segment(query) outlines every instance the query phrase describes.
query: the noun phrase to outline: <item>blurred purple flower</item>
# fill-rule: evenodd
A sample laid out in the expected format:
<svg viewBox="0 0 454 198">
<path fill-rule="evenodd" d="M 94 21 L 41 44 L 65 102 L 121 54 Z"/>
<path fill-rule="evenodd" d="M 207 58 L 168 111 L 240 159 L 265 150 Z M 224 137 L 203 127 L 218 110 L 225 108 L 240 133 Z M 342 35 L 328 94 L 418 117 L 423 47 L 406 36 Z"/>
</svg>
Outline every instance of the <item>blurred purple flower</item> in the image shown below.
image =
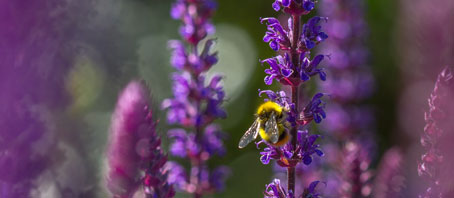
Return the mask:
<svg viewBox="0 0 454 198">
<path fill-rule="evenodd" d="M 403 176 L 403 157 L 401 151 L 397 148 L 391 148 L 385 153 L 382 159 L 379 164 L 378 171 L 374 180 L 374 187 L 372 195 L 376 198 L 397 198 L 401 197 L 401 191 L 404 186 L 404 182 L 405 178 Z"/>
<path fill-rule="evenodd" d="M 209 34 L 214 33 L 214 27 L 211 23 L 210 20 L 218 4 L 211 0 L 191 1 L 193 0 L 176 0 L 171 9 L 171 16 L 175 19 L 183 20 L 183 24 L 180 28 L 180 33 L 183 38 L 189 43 L 195 45 L 197 44 Z"/>
<path fill-rule="evenodd" d="M 327 81 L 320 84 L 322 92 L 329 94 L 334 102 L 332 105 L 328 105 L 326 111 L 333 117 L 321 127 L 342 139 L 349 139 L 357 134 L 361 134 L 369 138 L 373 135 L 370 132 L 373 125 L 373 113 L 367 105 L 358 105 L 373 94 L 374 84 L 374 80 L 369 66 L 367 57 L 369 53 L 366 47 L 365 40 L 367 37 L 367 27 L 364 16 L 364 2 L 357 0 L 350 1 L 340 0 L 326 0 L 320 3 L 320 12 L 332 19 L 325 27 L 327 33 L 331 35 L 331 39 L 323 45 L 321 50 L 325 53 L 332 54 L 327 64 L 331 77 Z M 337 118 L 341 118 L 345 123 L 336 122 Z M 362 128 L 365 124 L 368 128 Z"/>
<path fill-rule="evenodd" d="M 342 182 L 340 191 L 341 197 L 359 197 L 357 198 L 365 197 L 369 197 L 371 193 L 372 189 L 371 182 L 372 173 L 369 169 L 370 161 L 369 152 L 363 147 L 361 143 L 351 141 L 347 142 L 343 151 L 343 158 L 340 166 L 340 170 L 342 177 Z"/>
<path fill-rule="evenodd" d="M 60 150 L 57 146 L 57 142 L 54 127 L 54 115 L 64 108 L 68 102 L 68 98 L 64 82 L 71 65 L 69 61 L 73 58 L 73 54 L 67 52 L 72 48 L 65 44 L 74 42 L 72 34 L 75 30 L 75 13 L 86 13 L 78 9 L 74 12 L 68 12 L 67 7 L 63 6 L 56 0 L 50 0 L 45 3 L 34 1 L 0 1 L 0 25 L 5 28 L 0 28 L 0 87 L 2 91 L 0 99 L 0 198 L 26 198 L 31 197 L 30 192 L 34 191 L 41 184 L 36 180 L 44 174 L 56 163 Z M 58 8 L 59 12 L 53 12 Z"/>
<path fill-rule="evenodd" d="M 142 186 L 146 197 L 154 198 L 158 198 L 174 197 L 173 187 L 167 183 L 167 172 L 163 167 L 167 161 L 167 157 L 162 153 L 161 146 L 161 141 L 156 132 L 156 122 L 153 121 L 151 112 L 148 101 L 149 95 L 147 88 L 140 82 L 132 80 L 122 92 L 119 97 L 115 111 L 112 118 L 111 131 L 108 152 L 109 171 L 107 179 L 107 187 L 114 197 L 125 198 L 129 198 Z"/>
<path fill-rule="evenodd" d="M 326 106 L 325 112 L 330 115 L 320 127 L 334 137 L 324 146 L 333 148 L 326 154 L 338 156 L 327 160 L 322 165 L 327 172 L 322 177 L 327 180 L 329 189 L 336 189 L 329 193 L 332 197 L 369 197 L 372 189 L 370 182 L 372 171 L 368 170 L 375 146 L 373 131 L 374 122 L 373 109 L 369 106 L 362 103 L 374 92 L 374 80 L 368 62 L 368 51 L 366 44 L 368 28 L 365 21 L 364 2 L 359 0 L 326 0 L 320 2 L 319 12 L 331 20 L 324 27 L 325 32 L 330 35 L 330 39 L 322 45 L 322 52 L 328 54 L 327 69 L 330 78 L 320 84 L 320 91 L 329 95 L 333 102 Z M 310 31 L 313 38 L 317 38 L 317 26 L 313 25 L 314 30 Z M 321 19 L 313 22 L 318 23 Z"/>
<path fill-rule="evenodd" d="M 450 168 L 446 168 L 448 164 L 453 165 L 454 160 L 451 156 L 452 142 L 454 139 L 453 131 L 454 133 L 454 106 L 451 101 L 454 95 L 454 77 L 451 68 L 445 68 L 439 75 L 435 85 L 435 87 L 429 98 L 429 110 L 425 115 L 426 125 L 424 129 L 424 133 L 421 136 L 421 145 L 425 148 L 425 152 L 421 157 L 421 161 L 418 166 L 418 172 L 427 182 L 427 187 L 424 193 L 419 196 L 423 198 L 445 197 L 444 195 L 446 190 L 443 186 L 451 182 L 445 180 L 443 174 L 453 175 L 447 173 L 451 171 L 452 165 Z"/>
<path fill-rule="evenodd" d="M 207 35 L 214 33 L 214 26 L 209 22 L 217 4 L 210 0 L 176 0 L 172 7 L 171 12 L 172 17 L 183 21 L 179 32 L 185 42 L 173 40 L 169 42 L 169 46 L 173 51 L 170 63 L 178 70 L 173 75 L 173 98 L 165 99 L 162 103 L 162 108 L 167 110 L 167 123 L 172 124 L 177 124 L 181 127 L 168 130 L 168 135 L 172 140 L 170 147 L 170 154 L 190 161 L 191 167 L 188 175 L 186 170 L 173 161 L 170 175 L 171 183 L 175 183 L 178 189 L 192 194 L 196 197 L 201 197 L 205 194 L 222 190 L 224 186 L 224 181 L 228 174 L 228 169 L 223 166 L 210 170 L 205 162 L 215 155 L 225 155 L 225 150 L 223 141 L 226 137 L 217 125 L 213 124 L 214 120 L 226 117 L 226 111 L 220 106 L 224 101 L 225 94 L 221 82 L 223 76 L 215 75 L 210 79 L 206 79 L 206 72 L 218 61 L 216 52 L 210 52 L 215 40 L 207 39 L 200 54 L 197 49 Z"/>
</svg>

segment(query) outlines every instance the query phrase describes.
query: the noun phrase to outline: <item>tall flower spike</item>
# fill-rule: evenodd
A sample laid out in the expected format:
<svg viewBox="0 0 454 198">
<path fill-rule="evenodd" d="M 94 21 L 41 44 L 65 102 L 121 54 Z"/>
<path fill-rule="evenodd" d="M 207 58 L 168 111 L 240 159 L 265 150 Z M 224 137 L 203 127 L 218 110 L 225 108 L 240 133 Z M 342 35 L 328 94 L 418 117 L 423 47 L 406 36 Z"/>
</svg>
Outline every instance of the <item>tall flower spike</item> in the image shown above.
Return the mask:
<svg viewBox="0 0 454 198">
<path fill-rule="evenodd" d="M 190 170 L 186 170 L 175 161 L 169 166 L 171 182 L 176 184 L 177 189 L 192 194 L 196 197 L 201 197 L 205 194 L 219 191 L 223 189 L 225 179 L 229 173 L 228 168 L 221 166 L 211 170 L 207 165 L 207 160 L 216 155 L 222 156 L 226 152 L 223 143 L 225 135 L 217 125 L 212 123 L 217 119 L 226 117 L 226 113 L 221 106 L 225 96 L 221 82 L 222 76 L 216 75 L 208 80 L 206 73 L 217 61 L 217 53 L 210 51 L 216 40 L 206 40 L 206 36 L 214 32 L 214 27 L 209 20 L 216 9 L 216 2 L 209 0 L 176 0 L 171 9 L 171 16 L 182 21 L 180 31 L 183 41 L 171 40 L 168 45 L 173 51 L 171 59 L 171 63 L 177 71 L 173 76 L 173 97 L 163 101 L 162 108 L 167 110 L 167 120 L 169 124 L 176 124 L 180 127 L 168 130 L 168 135 L 172 140 L 170 147 L 170 153 L 174 156 L 188 160 L 191 165 Z M 202 51 L 198 52 L 199 46 L 204 42 Z"/>
<path fill-rule="evenodd" d="M 402 174 L 403 168 L 403 160 L 401 151 L 397 148 L 391 148 L 385 153 L 379 165 L 378 172 L 374 180 L 373 197 L 378 198 L 397 198 L 401 197 L 401 191 L 404 186 L 404 178 Z"/>
<path fill-rule="evenodd" d="M 161 146 L 161 141 L 156 132 L 156 122 L 153 121 L 149 103 L 149 94 L 147 88 L 140 82 L 132 80 L 122 92 L 119 97 L 115 111 L 112 118 L 111 129 L 108 152 L 108 156 L 109 170 L 107 180 L 107 186 L 113 197 L 122 198 L 131 198 L 134 194 L 143 192 L 145 197 L 150 198 L 169 198 L 174 196 L 174 191 L 172 186 L 167 183 L 167 179 L 168 171 L 163 168 L 168 158 L 162 153 Z"/>
<path fill-rule="evenodd" d="M 425 152 L 422 156 L 418 168 L 419 175 L 426 179 L 427 183 L 427 189 L 419 196 L 422 198 L 440 198 L 454 194 L 453 192 L 443 192 L 449 190 L 442 186 L 451 183 L 444 178 L 451 178 L 452 180 L 451 168 L 454 163 L 454 160 L 450 153 L 452 149 L 452 142 L 454 139 L 454 106 L 451 101 L 454 96 L 454 77 L 451 68 L 445 68 L 438 76 L 434 89 L 429 98 L 429 110 L 425 115 L 426 125 L 424 129 L 424 133 L 421 136 L 421 145 L 425 148 Z M 450 175 L 442 176 L 444 174 L 448 174 Z"/>
<path fill-rule="evenodd" d="M 295 167 L 300 163 L 307 165 L 311 164 L 314 156 L 323 156 L 324 154 L 315 142 L 319 137 L 319 135 L 312 135 L 307 128 L 312 121 L 319 123 L 326 118 L 324 109 L 324 104 L 320 99 L 326 94 L 316 93 L 312 99 L 306 102 L 301 97 L 299 93 L 301 85 L 311 80 L 313 76 L 317 76 L 322 80 L 326 80 L 326 74 L 323 69 L 319 66 L 325 55 L 311 55 L 311 50 L 316 46 L 329 37 L 322 31 L 321 24 L 327 21 L 326 18 L 316 16 L 311 18 L 303 25 L 301 20 L 302 16 L 307 14 L 314 9 L 315 1 L 311 0 L 276 0 L 272 5 L 273 9 L 277 11 L 282 11 L 289 16 L 287 28 L 281 25 L 280 21 L 273 17 L 260 18 L 260 22 L 266 25 L 267 29 L 263 41 L 269 43 L 270 48 L 275 51 L 280 51 L 280 55 L 260 61 L 267 64 L 269 68 L 265 69 L 266 76 L 264 80 L 266 85 L 270 85 L 275 81 L 279 83 L 283 86 L 289 86 L 291 91 L 288 94 L 283 91 L 259 90 L 259 96 L 265 93 L 268 97 L 265 101 L 271 100 L 288 110 L 285 124 L 285 129 L 290 135 L 291 141 L 283 145 L 278 147 L 265 141 L 261 141 L 257 143 L 257 147 L 263 143 L 265 147 L 261 154 L 260 160 L 264 164 L 268 164 L 271 160 L 275 160 L 278 165 L 287 169 L 287 190 L 285 191 L 280 182 L 276 179 L 273 184 L 268 185 L 265 193 L 265 197 L 292 197 L 309 196 L 318 197 L 318 194 L 314 194 L 312 188 L 304 189 L 295 189 Z M 302 108 L 303 103 L 307 103 Z"/>
<path fill-rule="evenodd" d="M 343 189 L 330 192 L 333 197 L 351 196 L 356 197 L 367 197 L 370 193 L 370 185 L 359 180 L 354 176 L 360 176 L 363 172 L 368 174 L 372 172 L 348 164 L 359 160 L 370 161 L 373 155 L 375 145 L 373 109 L 364 102 L 370 97 L 374 89 L 374 81 L 368 59 L 368 51 L 366 43 L 368 35 L 368 28 L 365 19 L 365 6 L 363 0 L 321 0 L 318 12 L 331 20 L 323 27 L 330 36 L 330 39 L 322 45 L 320 50 L 324 53 L 330 54 L 329 59 L 326 63 L 326 70 L 330 78 L 319 84 L 319 90 L 329 95 L 332 102 L 326 106 L 326 112 L 330 115 L 320 127 L 335 138 L 328 139 L 322 148 L 335 147 L 327 151 L 325 155 L 341 155 L 335 160 L 327 160 L 322 163 L 325 171 L 324 180 L 332 180 L 327 182 L 329 189 Z M 352 171 L 360 171 L 345 174 L 346 169 L 338 169 L 342 165 Z M 318 36 L 315 24 L 312 32 L 313 37 Z M 346 149 L 342 146 L 346 142 L 350 142 Z M 348 153 L 349 148 L 357 148 Z M 337 152 L 342 150 L 345 152 Z"/>
</svg>

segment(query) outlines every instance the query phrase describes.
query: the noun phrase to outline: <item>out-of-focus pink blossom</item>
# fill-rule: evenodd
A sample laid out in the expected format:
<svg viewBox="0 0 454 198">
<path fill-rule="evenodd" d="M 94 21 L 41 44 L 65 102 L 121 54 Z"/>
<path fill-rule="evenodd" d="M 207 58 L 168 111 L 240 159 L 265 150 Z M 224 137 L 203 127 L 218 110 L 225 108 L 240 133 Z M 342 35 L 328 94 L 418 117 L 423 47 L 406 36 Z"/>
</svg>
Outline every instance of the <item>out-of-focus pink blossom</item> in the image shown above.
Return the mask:
<svg viewBox="0 0 454 198">
<path fill-rule="evenodd" d="M 173 188 L 167 184 L 167 171 L 163 167 L 167 160 L 161 150 L 161 140 L 157 135 L 155 130 L 156 124 L 152 119 L 152 113 L 149 108 L 149 94 L 147 88 L 140 82 L 132 80 L 122 92 L 119 97 L 115 111 L 112 118 L 111 131 L 108 152 L 108 156 L 109 170 L 107 180 L 107 186 L 113 197 L 120 198 L 129 198 L 137 192 L 142 186 L 146 197 L 157 197 L 162 198 L 173 197 L 174 193 Z"/>
</svg>

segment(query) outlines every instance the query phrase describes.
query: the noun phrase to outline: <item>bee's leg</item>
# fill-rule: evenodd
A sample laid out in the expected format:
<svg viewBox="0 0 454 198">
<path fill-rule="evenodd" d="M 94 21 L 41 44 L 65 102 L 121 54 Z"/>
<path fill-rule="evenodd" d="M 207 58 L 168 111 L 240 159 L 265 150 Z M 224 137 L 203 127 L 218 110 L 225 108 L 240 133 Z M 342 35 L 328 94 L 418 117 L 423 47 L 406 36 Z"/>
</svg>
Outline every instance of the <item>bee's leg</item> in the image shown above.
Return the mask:
<svg viewBox="0 0 454 198">
<path fill-rule="evenodd" d="M 291 123 L 287 121 L 283 122 L 283 123 L 286 129 L 287 128 L 291 128 Z"/>
</svg>

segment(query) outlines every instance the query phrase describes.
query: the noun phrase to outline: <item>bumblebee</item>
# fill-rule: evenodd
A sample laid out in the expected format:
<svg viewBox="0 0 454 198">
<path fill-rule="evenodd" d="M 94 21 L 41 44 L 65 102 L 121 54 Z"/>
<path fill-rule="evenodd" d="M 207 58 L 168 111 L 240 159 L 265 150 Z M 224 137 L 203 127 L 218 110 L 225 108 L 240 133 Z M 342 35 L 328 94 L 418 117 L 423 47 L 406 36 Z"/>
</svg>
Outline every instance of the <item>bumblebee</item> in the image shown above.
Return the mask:
<svg viewBox="0 0 454 198">
<path fill-rule="evenodd" d="M 239 148 L 243 148 L 256 139 L 258 135 L 265 141 L 276 147 L 282 146 L 290 140 L 290 136 L 287 131 L 284 125 L 286 124 L 286 116 L 288 111 L 289 110 L 272 101 L 267 101 L 258 107 L 255 120 L 249 129 L 245 133 L 242 137 L 239 142 Z"/>
</svg>

